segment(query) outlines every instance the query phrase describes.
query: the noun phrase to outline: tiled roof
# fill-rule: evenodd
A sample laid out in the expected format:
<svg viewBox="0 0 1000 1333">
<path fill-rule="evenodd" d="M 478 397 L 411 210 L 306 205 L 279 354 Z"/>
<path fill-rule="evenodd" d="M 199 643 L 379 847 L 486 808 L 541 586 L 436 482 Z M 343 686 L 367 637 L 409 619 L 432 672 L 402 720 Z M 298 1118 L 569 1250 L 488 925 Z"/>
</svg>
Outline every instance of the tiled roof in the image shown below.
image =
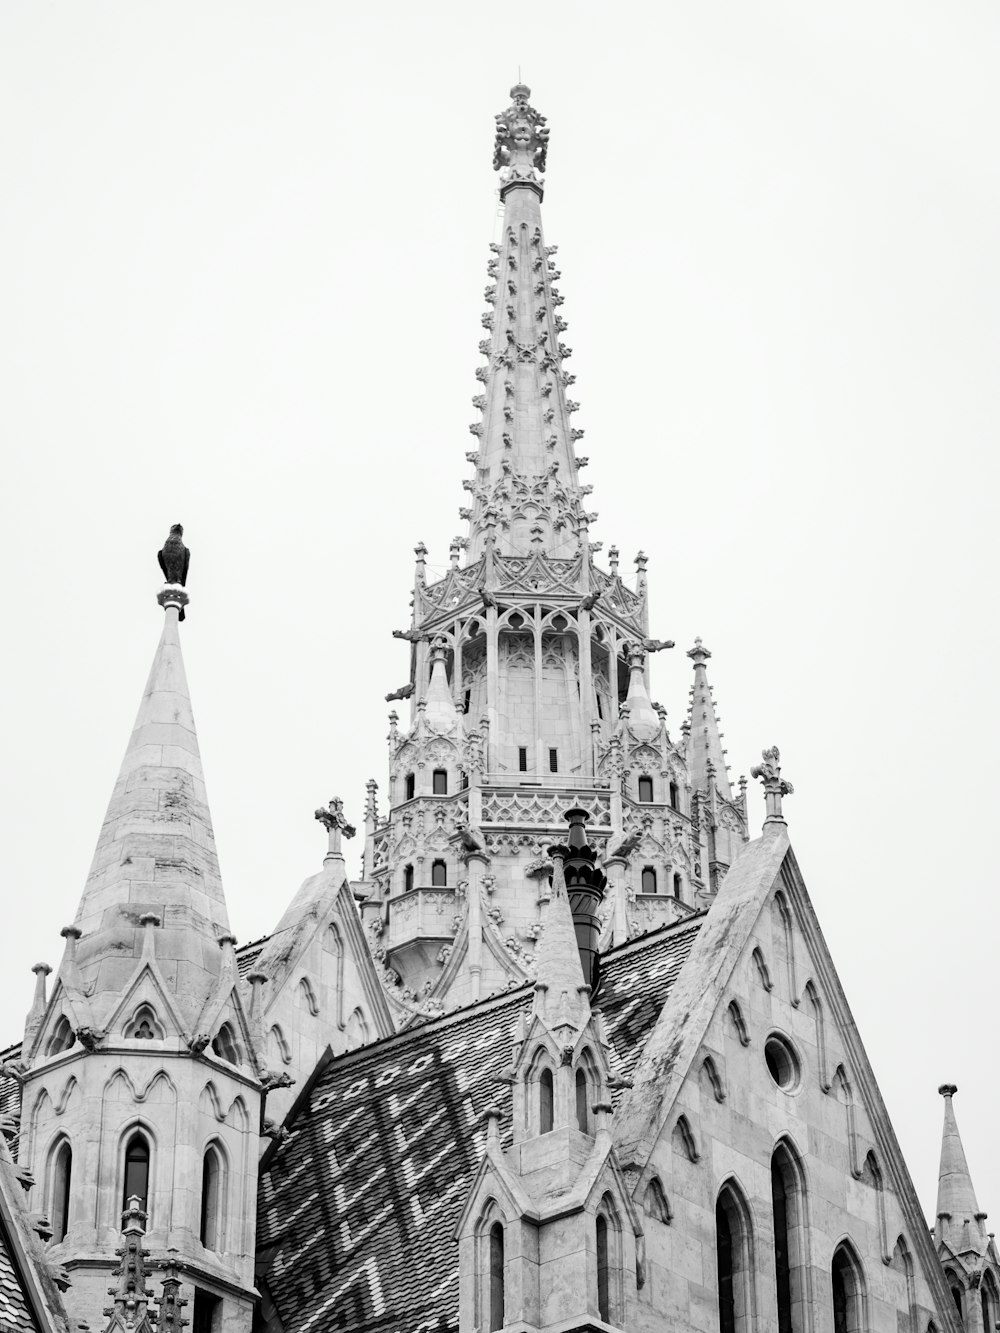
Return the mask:
<svg viewBox="0 0 1000 1333">
<path fill-rule="evenodd" d="M 245 945 L 237 948 L 236 953 L 240 979 L 245 979 L 252 969 L 254 964 L 262 952 L 270 937 L 266 936 L 257 940 L 249 942 Z"/>
<path fill-rule="evenodd" d="M 305 1090 L 288 1123 L 290 1134 L 264 1161 L 259 1196 L 258 1259 L 264 1285 L 285 1333 L 453 1333 L 457 1329 L 458 1259 L 453 1232 L 481 1157 L 484 1137 L 478 1117 L 491 1101 L 501 1104 L 501 1141 L 511 1139 L 511 1098 L 493 1076 L 511 1063 L 516 1018 L 530 1006 L 531 990 L 524 988 L 359 1050 L 329 1060 Z M 702 916 L 654 932 L 605 955 L 599 1001 L 619 1074 L 630 1073 L 701 925 Z"/>
<path fill-rule="evenodd" d="M 17 1273 L 10 1246 L 2 1221 L 0 1221 L 0 1333 L 27 1333 L 38 1329 L 38 1325 L 32 1314 Z"/>
</svg>

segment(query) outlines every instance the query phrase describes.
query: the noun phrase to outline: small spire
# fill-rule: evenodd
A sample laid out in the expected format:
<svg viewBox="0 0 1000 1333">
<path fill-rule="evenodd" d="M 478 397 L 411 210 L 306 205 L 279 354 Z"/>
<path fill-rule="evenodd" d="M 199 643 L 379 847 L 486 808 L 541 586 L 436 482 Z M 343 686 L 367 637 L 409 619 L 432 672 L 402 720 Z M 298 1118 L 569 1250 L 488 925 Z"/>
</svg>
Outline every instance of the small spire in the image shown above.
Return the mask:
<svg viewBox="0 0 1000 1333">
<path fill-rule="evenodd" d="M 791 783 L 781 777 L 780 754 L 778 747 L 774 746 L 762 751 L 762 763 L 751 767 L 751 776 L 762 781 L 765 794 L 766 806 L 765 830 L 770 826 L 782 826 L 786 824 L 782 810 L 782 797 L 795 793 Z"/>
<path fill-rule="evenodd" d="M 149 1256 L 143 1245 L 146 1216 L 138 1196 L 129 1196 L 122 1217 L 122 1244 L 118 1249 L 119 1265 L 110 1272 L 119 1279 L 117 1285 L 108 1289 L 108 1294 L 114 1298 L 114 1304 L 103 1311 L 108 1318 L 107 1331 L 122 1329 L 132 1333 L 151 1328 L 146 1306 L 154 1294 L 146 1289 L 146 1263 Z"/>
<path fill-rule="evenodd" d="M 710 776 L 710 768 L 714 769 L 715 788 L 727 799 L 732 799 L 732 790 L 728 775 L 722 736 L 710 686 L 707 677 L 706 662 L 712 655 L 700 638 L 696 638 L 693 646 L 686 654 L 692 661 L 695 675 L 690 697 L 689 721 L 690 725 L 689 759 L 692 787 L 697 791 L 708 791 Z"/>
<path fill-rule="evenodd" d="M 649 697 L 645 682 L 644 668 L 646 659 L 646 650 L 635 642 L 627 646 L 625 651 L 629 663 L 630 675 L 626 704 L 629 729 L 638 740 L 652 740 L 660 733 L 661 720 Z"/>
<path fill-rule="evenodd" d="M 344 804 L 342 798 L 334 797 L 329 802 L 327 806 L 316 809 L 314 816 L 328 831 L 328 850 L 326 860 L 334 858 L 342 859 L 341 837 L 354 838 L 356 831 L 355 827 L 348 823 L 344 814 Z"/>
<path fill-rule="evenodd" d="M 957 1091 L 957 1085 L 944 1083 L 937 1090 L 945 1101 L 936 1211 L 937 1222 L 936 1237 L 938 1243 L 948 1243 L 956 1252 L 969 1247 L 969 1226 L 973 1236 L 982 1241 L 987 1214 L 980 1211 L 953 1108 L 953 1098 Z"/>
<path fill-rule="evenodd" d="M 451 729 L 456 724 L 457 715 L 455 703 L 447 680 L 446 658 L 447 648 L 446 641 L 441 637 L 436 637 L 431 647 L 431 658 L 430 677 L 426 698 L 425 720 L 433 728 L 439 731 Z"/>
<path fill-rule="evenodd" d="M 537 978 L 548 987 L 547 1001 L 550 1013 L 558 1013 L 564 992 L 568 1003 L 576 1013 L 577 994 L 589 993 L 596 984 L 597 947 L 601 924 L 598 912 L 608 880 L 597 865 L 597 852 L 588 844 L 585 825 L 586 811 L 576 807 L 566 812 L 569 829 L 567 843 L 550 847 L 548 853 L 553 863 L 552 890 L 537 958 Z"/>
</svg>

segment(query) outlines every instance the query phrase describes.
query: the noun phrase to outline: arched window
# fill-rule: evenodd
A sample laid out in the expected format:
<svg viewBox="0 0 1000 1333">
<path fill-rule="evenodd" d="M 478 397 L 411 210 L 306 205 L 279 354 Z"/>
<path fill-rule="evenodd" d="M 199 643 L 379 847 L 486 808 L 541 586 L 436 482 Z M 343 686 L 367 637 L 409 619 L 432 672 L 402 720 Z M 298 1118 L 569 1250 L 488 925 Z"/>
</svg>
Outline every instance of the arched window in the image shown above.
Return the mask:
<svg viewBox="0 0 1000 1333">
<path fill-rule="evenodd" d="M 983 1322 L 985 1333 L 991 1333 L 995 1328 L 1000 1311 L 1000 1305 L 998 1305 L 997 1290 L 992 1274 L 988 1270 L 984 1275 L 981 1286 L 981 1306 Z"/>
<path fill-rule="evenodd" d="M 946 1276 L 951 1294 L 960 1318 L 964 1321 L 964 1294 L 957 1275 L 951 1270 L 946 1270 Z"/>
<path fill-rule="evenodd" d="M 576 1116 L 579 1129 L 585 1133 L 590 1133 L 589 1106 L 589 1088 L 587 1076 L 584 1070 L 578 1068 L 575 1077 Z"/>
<path fill-rule="evenodd" d="M 222 1025 L 212 1042 L 212 1048 L 215 1054 L 224 1060 L 235 1065 L 239 1065 L 241 1057 L 240 1048 L 231 1025 L 227 1022 Z"/>
<path fill-rule="evenodd" d="M 431 882 L 433 887 L 443 887 L 447 885 L 447 869 L 445 861 L 440 859 L 432 861 L 431 876 Z"/>
<path fill-rule="evenodd" d="M 141 1208 L 148 1212 L 148 1192 L 149 1186 L 150 1152 L 147 1140 L 141 1132 L 136 1132 L 129 1139 L 125 1150 L 124 1169 L 124 1179 L 122 1199 L 122 1212 L 127 1208 L 129 1199 L 135 1196 L 139 1198 Z"/>
<path fill-rule="evenodd" d="M 404 892 L 411 892 L 414 886 L 414 869 L 411 863 L 404 867 L 403 883 Z"/>
<path fill-rule="evenodd" d="M 405 776 L 404 785 L 404 800 L 408 801 L 413 799 L 415 795 L 415 774 L 409 773 Z"/>
<path fill-rule="evenodd" d="M 862 1333 L 865 1327 L 864 1300 L 860 1268 L 856 1260 L 845 1245 L 840 1244 L 834 1254 L 831 1269 L 831 1274 L 834 1333 Z"/>
<path fill-rule="evenodd" d="M 679 810 L 679 790 L 677 782 L 672 780 L 669 784 L 669 802 L 672 809 Z"/>
<path fill-rule="evenodd" d="M 776 1289 L 778 1320 L 778 1333 L 800 1333 L 805 1325 L 804 1311 L 806 1299 L 805 1212 L 804 1188 L 801 1166 L 788 1144 L 782 1142 L 776 1147 L 771 1160 L 771 1183 Z"/>
<path fill-rule="evenodd" d="M 223 1188 L 223 1171 L 220 1153 L 214 1145 L 210 1145 L 205 1152 L 203 1160 L 200 1229 L 200 1237 L 202 1245 L 209 1249 L 216 1250 L 221 1248 L 221 1230 L 220 1223 Z"/>
<path fill-rule="evenodd" d="M 149 1004 L 141 1004 L 127 1028 L 125 1035 L 137 1039 L 150 1040 L 162 1038 L 163 1032 L 157 1020 L 155 1012 Z"/>
<path fill-rule="evenodd" d="M 434 795 L 446 795 L 448 791 L 448 775 L 446 770 L 440 769 L 433 770 L 432 781 L 432 790 Z"/>
<path fill-rule="evenodd" d="M 539 1133 L 544 1134 L 552 1131 L 554 1122 L 554 1092 L 552 1071 L 545 1067 L 541 1072 L 539 1078 Z"/>
<path fill-rule="evenodd" d="M 657 894 L 657 877 L 655 868 L 651 866 L 644 866 L 642 870 L 641 879 L 641 891 L 645 894 Z"/>
<path fill-rule="evenodd" d="M 55 1152 L 52 1163 L 50 1218 L 53 1233 L 52 1240 L 57 1244 L 63 1240 L 68 1232 L 72 1167 L 72 1150 L 69 1142 L 64 1139 Z"/>
<path fill-rule="evenodd" d="M 653 783 L 653 779 L 649 776 L 639 776 L 638 783 L 638 800 L 642 803 L 652 803 L 654 798 Z"/>
<path fill-rule="evenodd" d="M 654 1176 L 649 1182 L 644 1193 L 643 1202 L 644 1211 L 650 1216 L 665 1224 L 669 1224 L 672 1216 L 667 1198 L 659 1179 Z"/>
<path fill-rule="evenodd" d="M 721 1191 L 716 1204 L 717 1283 L 720 1333 L 749 1333 L 753 1323 L 754 1299 L 753 1241 L 747 1205 L 731 1181 Z"/>
<path fill-rule="evenodd" d="M 679 901 L 682 897 L 682 877 L 679 872 L 675 872 L 672 879 L 673 891 L 673 897 Z"/>
<path fill-rule="evenodd" d="M 73 1030 L 67 1017 L 63 1014 L 58 1020 L 46 1047 L 46 1055 L 53 1055 L 66 1050 L 73 1046 L 75 1040 Z"/>
<path fill-rule="evenodd" d="M 610 1273 L 608 1233 L 607 1219 L 600 1214 L 596 1220 L 596 1251 L 598 1307 L 600 1318 L 606 1323 L 611 1323 L 610 1306 Z"/>
<path fill-rule="evenodd" d="M 505 1321 L 504 1276 L 504 1231 L 501 1222 L 496 1222 L 489 1228 L 489 1333 L 502 1329 Z"/>
</svg>

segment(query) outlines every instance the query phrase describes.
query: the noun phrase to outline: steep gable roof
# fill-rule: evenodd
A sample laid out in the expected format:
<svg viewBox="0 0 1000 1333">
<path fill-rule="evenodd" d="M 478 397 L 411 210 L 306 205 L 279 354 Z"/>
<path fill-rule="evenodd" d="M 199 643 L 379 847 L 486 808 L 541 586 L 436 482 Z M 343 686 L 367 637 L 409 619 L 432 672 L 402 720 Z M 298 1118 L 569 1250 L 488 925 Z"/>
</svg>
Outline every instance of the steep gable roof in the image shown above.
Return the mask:
<svg viewBox="0 0 1000 1333">
<path fill-rule="evenodd" d="M 501 1143 L 511 1142 L 511 1100 L 495 1076 L 511 1063 L 515 1027 L 530 1009 L 531 992 L 524 988 L 357 1051 L 326 1060 L 286 1122 L 291 1132 L 262 1162 L 258 1226 L 258 1276 L 274 1309 L 273 1326 L 297 1333 L 406 1330 L 442 1333 L 457 1328 L 458 1254 L 452 1234 L 479 1165 L 485 1140 L 478 1122 L 487 1104 L 501 1103 Z M 693 943 L 704 917 L 672 925 L 610 952 L 603 961 L 603 983 L 598 997 L 618 1074 L 629 1074 Z"/>
<path fill-rule="evenodd" d="M 11 1154 L 4 1136 L 0 1133 L 0 1333 L 67 1333 L 68 1323 L 65 1309 L 42 1245 L 32 1231 L 25 1208 L 23 1192 Z"/>
</svg>

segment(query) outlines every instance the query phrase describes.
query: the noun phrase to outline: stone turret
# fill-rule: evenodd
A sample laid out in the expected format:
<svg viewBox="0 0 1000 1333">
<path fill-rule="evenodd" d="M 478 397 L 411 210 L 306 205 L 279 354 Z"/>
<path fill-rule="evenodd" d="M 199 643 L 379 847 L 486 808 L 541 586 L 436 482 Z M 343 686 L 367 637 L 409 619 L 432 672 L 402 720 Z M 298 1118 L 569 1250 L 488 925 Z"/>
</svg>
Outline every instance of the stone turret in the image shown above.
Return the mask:
<svg viewBox="0 0 1000 1333">
<path fill-rule="evenodd" d="M 73 925 L 64 928 L 65 954 L 48 996 L 39 964 L 23 1054 L 23 1118 L 19 1160 L 34 1176 L 31 1207 L 51 1219 L 53 1257 L 73 1275 L 67 1304 L 73 1316 L 97 1328 L 125 1209 L 123 1273 L 108 1326 L 139 1330 L 148 1323 L 142 1265 L 143 1222 L 148 1222 L 148 1244 L 157 1251 L 174 1249 L 183 1268 L 181 1300 L 192 1300 L 199 1326 L 210 1316 L 220 1330 L 248 1324 L 253 1298 L 254 1213 L 242 1204 L 255 1190 L 264 1070 L 259 1043 L 248 1021 L 227 915 L 178 628 L 189 593 L 175 581 L 157 595 L 165 623 Z M 176 528 L 161 556 L 161 566 L 186 577 L 189 555 Z"/>
</svg>

